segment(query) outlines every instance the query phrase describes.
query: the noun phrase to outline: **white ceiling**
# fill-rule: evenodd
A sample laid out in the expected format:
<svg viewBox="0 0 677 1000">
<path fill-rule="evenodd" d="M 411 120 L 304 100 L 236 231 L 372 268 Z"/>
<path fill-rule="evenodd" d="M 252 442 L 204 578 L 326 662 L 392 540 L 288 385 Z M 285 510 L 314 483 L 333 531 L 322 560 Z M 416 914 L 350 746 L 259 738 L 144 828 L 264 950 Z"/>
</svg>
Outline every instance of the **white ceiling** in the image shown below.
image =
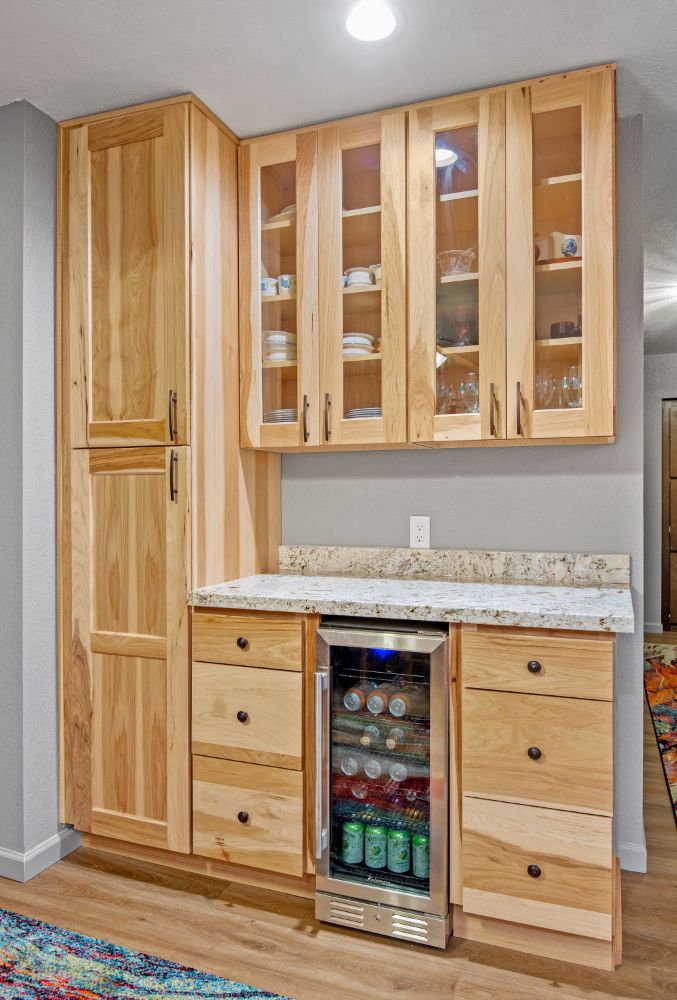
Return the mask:
<svg viewBox="0 0 677 1000">
<path fill-rule="evenodd" d="M 24 98 L 57 120 L 190 90 L 204 100 L 238 135 L 243 136 L 601 62 L 618 62 L 618 114 L 645 114 L 647 349 L 655 353 L 677 348 L 677 0 L 395 0 L 405 25 L 390 40 L 372 45 L 351 40 L 338 28 L 352 0 L 114 0 L 0 0 L 0 105 Z"/>
</svg>

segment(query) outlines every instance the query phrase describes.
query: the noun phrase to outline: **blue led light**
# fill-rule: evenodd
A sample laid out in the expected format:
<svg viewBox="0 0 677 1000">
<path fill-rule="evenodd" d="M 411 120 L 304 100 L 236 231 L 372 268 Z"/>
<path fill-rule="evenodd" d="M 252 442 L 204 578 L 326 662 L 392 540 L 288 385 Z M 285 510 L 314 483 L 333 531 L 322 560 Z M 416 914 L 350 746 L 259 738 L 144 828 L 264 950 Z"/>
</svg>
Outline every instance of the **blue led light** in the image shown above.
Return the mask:
<svg viewBox="0 0 677 1000">
<path fill-rule="evenodd" d="M 383 649 L 373 648 L 370 652 L 373 657 L 377 659 L 385 659 L 392 655 L 394 655 L 396 651 L 389 649 Z"/>
</svg>

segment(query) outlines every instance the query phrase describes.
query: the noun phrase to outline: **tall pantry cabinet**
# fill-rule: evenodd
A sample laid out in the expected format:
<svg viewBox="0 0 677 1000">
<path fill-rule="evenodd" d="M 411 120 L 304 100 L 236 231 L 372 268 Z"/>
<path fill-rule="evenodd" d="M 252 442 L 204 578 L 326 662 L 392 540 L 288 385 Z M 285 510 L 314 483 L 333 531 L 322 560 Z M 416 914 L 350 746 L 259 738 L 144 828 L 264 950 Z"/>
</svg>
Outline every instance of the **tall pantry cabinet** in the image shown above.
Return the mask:
<svg viewBox="0 0 677 1000">
<path fill-rule="evenodd" d="M 276 568 L 279 514 L 279 457 L 242 451 L 238 447 L 237 142 L 194 97 L 181 97 L 60 125 L 59 252 L 59 305 L 60 637 L 62 736 L 62 820 L 85 832 L 179 852 L 191 851 L 189 619 L 185 593 L 193 587 Z"/>
</svg>

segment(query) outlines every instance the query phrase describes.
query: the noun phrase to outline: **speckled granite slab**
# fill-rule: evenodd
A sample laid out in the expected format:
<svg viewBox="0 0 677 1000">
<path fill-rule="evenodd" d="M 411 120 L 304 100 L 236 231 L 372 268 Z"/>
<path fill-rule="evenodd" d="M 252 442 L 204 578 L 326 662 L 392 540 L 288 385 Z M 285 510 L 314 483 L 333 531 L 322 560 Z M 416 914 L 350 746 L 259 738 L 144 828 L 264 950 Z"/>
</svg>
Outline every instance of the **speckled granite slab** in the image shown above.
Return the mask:
<svg viewBox="0 0 677 1000">
<path fill-rule="evenodd" d="M 415 549 L 408 548 L 297 545 L 279 547 L 280 573 L 319 576 L 334 576 L 381 577 L 419 579 L 450 579 L 458 581 L 528 582 L 541 584 L 580 585 L 630 585 L 630 559 L 628 555 L 610 555 L 473 550 Z"/>
<path fill-rule="evenodd" d="M 189 603 L 198 606 L 267 611 L 310 613 L 354 617 L 372 617 L 597 631 L 633 632 L 634 624 L 631 596 L 628 587 L 576 587 L 517 584 L 461 582 L 272 574 L 254 576 L 197 590 L 189 595 Z"/>
</svg>

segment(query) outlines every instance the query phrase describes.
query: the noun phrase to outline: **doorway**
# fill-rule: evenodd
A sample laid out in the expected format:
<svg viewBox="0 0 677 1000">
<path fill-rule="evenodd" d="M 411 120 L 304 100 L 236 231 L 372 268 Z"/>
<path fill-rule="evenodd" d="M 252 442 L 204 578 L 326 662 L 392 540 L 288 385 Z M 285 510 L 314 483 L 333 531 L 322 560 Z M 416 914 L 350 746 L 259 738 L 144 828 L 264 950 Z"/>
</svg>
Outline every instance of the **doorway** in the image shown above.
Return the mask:
<svg viewBox="0 0 677 1000">
<path fill-rule="evenodd" d="M 662 589 L 662 624 L 665 631 L 677 631 L 677 400 L 663 400 L 662 409 Z"/>
</svg>

